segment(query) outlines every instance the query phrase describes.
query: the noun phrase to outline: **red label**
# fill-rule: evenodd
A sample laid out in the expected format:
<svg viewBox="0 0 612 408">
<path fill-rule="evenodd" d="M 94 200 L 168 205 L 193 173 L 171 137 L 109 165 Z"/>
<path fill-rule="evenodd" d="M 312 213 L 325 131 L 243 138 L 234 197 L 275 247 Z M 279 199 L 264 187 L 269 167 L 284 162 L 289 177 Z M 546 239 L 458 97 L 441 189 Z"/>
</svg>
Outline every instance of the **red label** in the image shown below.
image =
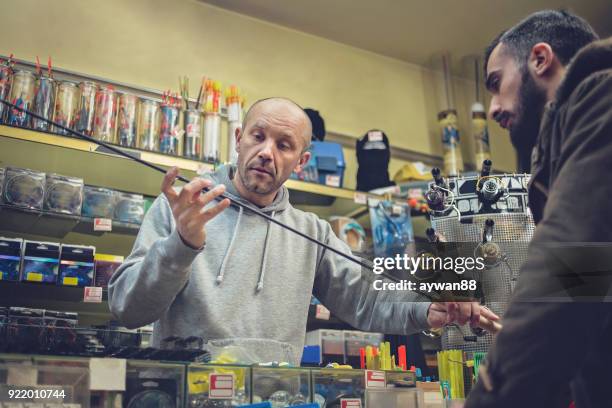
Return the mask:
<svg viewBox="0 0 612 408">
<path fill-rule="evenodd" d="M 234 374 L 220 374 L 214 373 L 210 375 L 210 384 L 209 399 L 232 399 L 234 396 Z"/>
<path fill-rule="evenodd" d="M 386 386 L 385 375 L 385 371 L 370 370 L 366 370 L 365 374 L 366 380 L 366 388 L 385 388 Z"/>
<path fill-rule="evenodd" d="M 346 399 L 341 399 L 341 408 L 361 408 L 361 401 L 360 399 L 356 399 L 344 398 Z"/>
<path fill-rule="evenodd" d="M 84 297 L 83 301 L 89 303 L 101 303 L 102 301 L 102 296 L 103 292 L 101 287 L 85 287 L 84 290 Z"/>
<path fill-rule="evenodd" d="M 111 219 L 101 218 L 95 218 L 94 221 L 94 225 L 93 227 L 94 231 L 101 231 L 108 232 L 112 231 L 112 221 Z"/>
</svg>

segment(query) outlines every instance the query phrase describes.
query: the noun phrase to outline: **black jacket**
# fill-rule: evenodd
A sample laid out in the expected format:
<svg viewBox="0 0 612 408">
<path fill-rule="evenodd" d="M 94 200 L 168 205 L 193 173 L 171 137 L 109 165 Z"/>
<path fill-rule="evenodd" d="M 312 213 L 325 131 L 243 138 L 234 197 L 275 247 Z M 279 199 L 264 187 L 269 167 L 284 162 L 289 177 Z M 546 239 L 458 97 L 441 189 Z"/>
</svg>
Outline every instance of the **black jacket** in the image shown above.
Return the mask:
<svg viewBox="0 0 612 408">
<path fill-rule="evenodd" d="M 489 391 L 481 379 L 473 389 L 465 406 L 469 408 L 510 407 L 567 408 L 570 400 L 574 398 L 577 408 L 595 408 L 612 407 L 612 180 L 612 48 L 612 37 L 589 45 L 579 52 L 571 63 L 553 101 L 546 108 L 532 160 L 532 177 L 529 188 L 530 207 L 537 225 L 513 299 L 503 319 L 504 328 L 497 336 L 485 362 L 485 373 L 492 387 Z"/>
</svg>

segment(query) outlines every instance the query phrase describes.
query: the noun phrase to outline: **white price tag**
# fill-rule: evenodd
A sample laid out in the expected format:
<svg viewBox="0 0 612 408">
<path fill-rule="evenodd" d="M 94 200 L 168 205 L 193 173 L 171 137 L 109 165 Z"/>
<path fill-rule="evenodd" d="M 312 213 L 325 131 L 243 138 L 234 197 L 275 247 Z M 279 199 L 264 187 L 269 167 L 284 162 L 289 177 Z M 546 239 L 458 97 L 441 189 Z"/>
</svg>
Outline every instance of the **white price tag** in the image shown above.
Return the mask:
<svg viewBox="0 0 612 408">
<path fill-rule="evenodd" d="M 101 303 L 102 301 L 103 292 L 101 287 L 85 287 L 84 290 L 84 296 L 83 301 L 87 303 Z"/>
<path fill-rule="evenodd" d="M 90 390 L 103 391 L 126 391 L 126 359 L 108 358 L 90 358 Z"/>
<path fill-rule="evenodd" d="M 354 195 L 354 202 L 357 204 L 366 205 L 368 197 L 366 193 L 359 192 L 355 192 Z"/>
<path fill-rule="evenodd" d="M 340 176 L 338 175 L 326 175 L 325 184 L 329 186 L 336 187 L 340 187 Z"/>
<path fill-rule="evenodd" d="M 112 221 L 111 219 L 101 218 L 95 218 L 94 221 L 93 230 L 96 231 L 111 232 L 112 230 Z"/>
<path fill-rule="evenodd" d="M 341 408 L 361 408 L 361 400 L 356 398 L 342 398 L 341 401 Z"/>
<path fill-rule="evenodd" d="M 386 388 L 386 379 L 384 371 L 372 370 L 366 370 L 365 372 L 366 388 L 369 389 L 373 388 L 377 389 L 382 388 Z"/>
<path fill-rule="evenodd" d="M 329 320 L 330 318 L 330 311 L 323 305 L 320 304 L 316 305 L 316 311 L 315 315 L 316 319 L 325 320 Z"/>
<path fill-rule="evenodd" d="M 368 141 L 372 142 L 383 141 L 383 135 L 381 131 L 371 131 L 369 132 L 368 133 Z"/>
<path fill-rule="evenodd" d="M 395 215 L 401 215 L 403 210 L 402 206 L 398 205 L 393 205 L 392 208 L 392 214 Z"/>
<path fill-rule="evenodd" d="M 234 374 L 220 374 L 214 373 L 210 375 L 210 382 L 209 399 L 232 399 L 234 396 Z"/>
</svg>

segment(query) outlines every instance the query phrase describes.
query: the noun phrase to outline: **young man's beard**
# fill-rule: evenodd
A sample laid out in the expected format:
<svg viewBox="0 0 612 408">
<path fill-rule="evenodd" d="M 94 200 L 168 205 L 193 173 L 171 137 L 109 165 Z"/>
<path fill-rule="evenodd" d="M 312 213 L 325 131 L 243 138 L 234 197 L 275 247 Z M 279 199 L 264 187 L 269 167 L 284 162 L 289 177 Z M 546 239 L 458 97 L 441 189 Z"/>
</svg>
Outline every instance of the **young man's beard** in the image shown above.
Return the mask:
<svg viewBox="0 0 612 408">
<path fill-rule="evenodd" d="M 528 70 L 525 67 L 522 77 L 522 84 L 519 91 L 518 106 L 516 120 L 512 125 L 510 132 L 511 141 L 517 152 L 519 172 L 530 172 L 532 150 L 535 145 L 540 128 L 541 121 L 546 101 L 546 94 L 544 90 L 538 87 Z"/>
</svg>

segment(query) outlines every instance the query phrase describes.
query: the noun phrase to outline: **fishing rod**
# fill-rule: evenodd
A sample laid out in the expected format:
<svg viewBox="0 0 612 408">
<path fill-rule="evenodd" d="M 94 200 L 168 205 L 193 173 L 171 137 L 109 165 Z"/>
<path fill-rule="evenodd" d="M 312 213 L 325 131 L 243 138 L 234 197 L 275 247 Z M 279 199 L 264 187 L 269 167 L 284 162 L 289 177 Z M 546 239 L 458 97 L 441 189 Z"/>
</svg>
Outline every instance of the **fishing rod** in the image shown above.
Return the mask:
<svg viewBox="0 0 612 408">
<path fill-rule="evenodd" d="M 161 167 L 148 162 L 130 154 L 117 147 L 84 134 L 37 114 L 36 113 L 0 98 L 0 102 L 18 111 L 29 115 L 35 118 L 43 121 L 55 127 L 63 130 L 81 139 L 91 142 L 107 149 L 119 155 L 132 160 L 161 173 L 165 174 L 166 170 Z M 336 249 L 292 227 L 281 222 L 266 214 L 257 208 L 234 199 L 224 194 L 220 194 L 216 199 L 218 200 L 227 198 L 232 204 L 252 212 L 257 215 L 311 242 L 371 271 L 372 269 L 372 264 Z M 497 332 L 501 327 L 498 322 L 493 322 L 481 316 L 480 321 L 481 326 L 493 333 Z M 424 292 L 419 290 L 412 291 L 419 294 L 433 301 L 437 301 L 444 300 L 442 296 L 436 294 Z M 393 281 L 398 282 L 397 278 L 387 273 L 382 273 L 383 276 Z M 179 175 L 176 178 L 186 183 L 191 182 L 186 178 Z M 203 191 L 209 191 L 209 188 L 203 188 Z"/>
</svg>

